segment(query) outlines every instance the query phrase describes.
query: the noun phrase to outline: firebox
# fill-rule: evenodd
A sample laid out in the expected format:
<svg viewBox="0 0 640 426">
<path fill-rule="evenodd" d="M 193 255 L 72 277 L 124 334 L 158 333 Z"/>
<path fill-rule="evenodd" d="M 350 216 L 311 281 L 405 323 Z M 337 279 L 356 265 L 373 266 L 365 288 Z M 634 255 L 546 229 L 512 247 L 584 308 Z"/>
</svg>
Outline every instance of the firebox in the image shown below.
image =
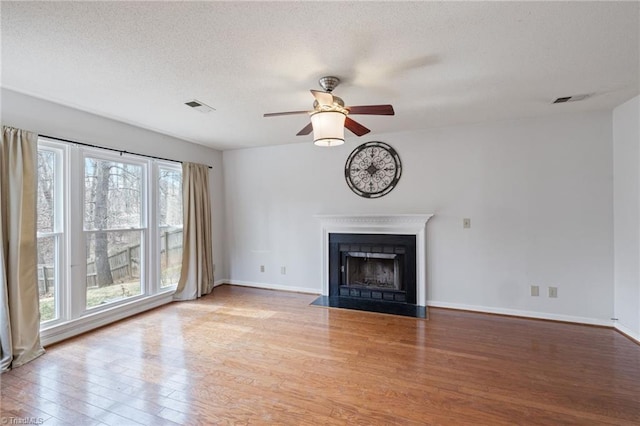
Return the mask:
<svg viewBox="0 0 640 426">
<path fill-rule="evenodd" d="M 386 234 L 361 234 L 329 233 L 329 296 L 334 297 L 407 304 L 416 304 L 416 235 Z"/>
</svg>

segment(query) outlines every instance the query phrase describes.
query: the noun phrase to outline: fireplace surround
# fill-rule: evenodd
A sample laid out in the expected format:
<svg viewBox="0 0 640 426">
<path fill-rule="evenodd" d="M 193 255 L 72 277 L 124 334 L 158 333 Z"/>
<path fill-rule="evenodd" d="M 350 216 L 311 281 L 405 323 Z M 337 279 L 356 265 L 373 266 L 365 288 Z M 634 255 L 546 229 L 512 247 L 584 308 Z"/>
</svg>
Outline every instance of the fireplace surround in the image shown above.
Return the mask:
<svg viewBox="0 0 640 426">
<path fill-rule="evenodd" d="M 426 224 L 433 214 L 413 214 L 385 215 L 376 214 L 372 215 L 319 215 L 315 217 L 321 221 L 322 237 L 322 296 L 313 304 L 368 310 L 420 317 L 426 317 Z"/>
<path fill-rule="evenodd" d="M 329 233 L 329 296 L 336 297 L 350 297 L 365 300 L 372 300 L 416 304 L 416 235 L 339 233 Z"/>
</svg>

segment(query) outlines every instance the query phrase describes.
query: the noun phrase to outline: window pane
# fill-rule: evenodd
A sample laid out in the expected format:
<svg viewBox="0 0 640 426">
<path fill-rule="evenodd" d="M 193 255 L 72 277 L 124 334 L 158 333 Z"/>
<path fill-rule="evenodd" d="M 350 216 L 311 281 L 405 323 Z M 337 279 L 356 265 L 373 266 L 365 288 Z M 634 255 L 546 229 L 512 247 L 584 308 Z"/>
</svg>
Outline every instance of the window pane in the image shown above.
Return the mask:
<svg viewBox="0 0 640 426">
<path fill-rule="evenodd" d="M 142 294 L 140 266 L 143 253 L 141 244 L 142 238 L 142 231 L 106 231 L 86 233 L 87 267 L 87 308 L 93 307 L 117 301 Z"/>
<path fill-rule="evenodd" d="M 160 227 L 161 236 L 160 234 L 161 274 L 161 287 L 169 287 L 177 284 L 180 277 L 182 262 L 183 237 L 182 228 Z"/>
<path fill-rule="evenodd" d="M 160 168 L 159 189 L 159 222 L 160 226 L 182 226 L 183 222 L 182 203 L 182 171 Z"/>
<path fill-rule="evenodd" d="M 180 277 L 182 258 L 182 226 L 183 222 L 182 209 L 182 171 L 174 169 L 160 168 L 159 187 L 159 209 L 160 239 L 160 249 L 161 287 L 167 287 L 176 285 Z"/>
<path fill-rule="evenodd" d="M 41 322 L 52 320 L 58 318 L 55 300 L 56 289 L 57 287 L 56 270 L 57 236 L 37 238 L 37 254 L 38 258 L 37 269 Z"/>
<path fill-rule="evenodd" d="M 54 232 L 55 215 L 54 217 L 55 209 L 55 164 L 56 156 L 53 151 L 38 149 L 38 167 L 37 172 L 38 176 L 37 199 L 37 232 Z"/>
<path fill-rule="evenodd" d="M 91 158 L 85 158 L 85 209 L 84 213 L 85 229 L 89 230 L 96 229 L 107 229 L 138 228 L 142 226 L 142 187 L 143 167 L 139 165 L 123 163 Z"/>
</svg>

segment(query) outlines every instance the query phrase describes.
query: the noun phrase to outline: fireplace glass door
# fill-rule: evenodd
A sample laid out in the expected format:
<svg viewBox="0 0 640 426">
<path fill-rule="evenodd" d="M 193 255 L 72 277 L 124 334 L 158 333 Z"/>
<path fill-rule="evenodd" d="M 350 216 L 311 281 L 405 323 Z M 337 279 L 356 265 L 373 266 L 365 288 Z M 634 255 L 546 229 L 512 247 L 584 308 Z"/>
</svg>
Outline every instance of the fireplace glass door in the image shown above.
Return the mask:
<svg viewBox="0 0 640 426">
<path fill-rule="evenodd" d="M 374 253 L 358 252 L 347 252 L 345 260 L 346 269 L 345 274 L 345 286 L 381 290 L 387 289 L 392 290 L 403 290 L 402 285 L 401 271 L 399 267 L 399 260 L 397 254 Z"/>
</svg>

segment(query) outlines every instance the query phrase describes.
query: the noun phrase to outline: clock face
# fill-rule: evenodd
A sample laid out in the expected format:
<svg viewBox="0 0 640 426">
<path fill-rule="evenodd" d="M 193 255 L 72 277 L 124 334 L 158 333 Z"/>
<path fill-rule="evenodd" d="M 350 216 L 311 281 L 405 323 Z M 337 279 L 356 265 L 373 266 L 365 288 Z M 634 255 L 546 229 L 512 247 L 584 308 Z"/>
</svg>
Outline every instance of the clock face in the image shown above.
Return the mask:
<svg viewBox="0 0 640 426">
<path fill-rule="evenodd" d="M 345 165 L 345 177 L 348 185 L 352 191 L 361 196 L 367 198 L 376 198 L 381 197 L 389 193 L 395 186 L 400 178 L 402 169 L 400 159 L 398 155 L 394 149 L 386 143 L 374 141 L 365 143 L 359 146 L 350 154 Z"/>
</svg>

